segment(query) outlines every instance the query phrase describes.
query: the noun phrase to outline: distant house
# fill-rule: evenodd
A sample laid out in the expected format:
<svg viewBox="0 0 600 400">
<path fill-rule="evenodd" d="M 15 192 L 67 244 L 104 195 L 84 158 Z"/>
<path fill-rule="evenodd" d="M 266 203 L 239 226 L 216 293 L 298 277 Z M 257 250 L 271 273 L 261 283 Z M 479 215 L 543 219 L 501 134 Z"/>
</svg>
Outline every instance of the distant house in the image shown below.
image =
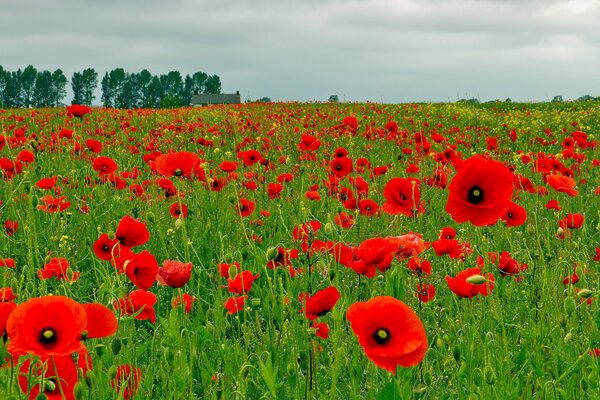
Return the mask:
<svg viewBox="0 0 600 400">
<path fill-rule="evenodd" d="M 202 106 L 222 104 L 241 104 L 241 99 L 239 91 L 234 94 L 192 94 L 191 106 Z"/>
</svg>

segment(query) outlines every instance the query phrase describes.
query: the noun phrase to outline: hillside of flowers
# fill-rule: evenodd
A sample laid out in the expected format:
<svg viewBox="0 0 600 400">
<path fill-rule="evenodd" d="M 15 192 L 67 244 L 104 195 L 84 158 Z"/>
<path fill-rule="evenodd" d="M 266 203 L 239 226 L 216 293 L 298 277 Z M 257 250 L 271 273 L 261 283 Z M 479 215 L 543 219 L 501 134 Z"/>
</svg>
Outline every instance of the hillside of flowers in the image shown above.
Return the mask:
<svg viewBox="0 0 600 400">
<path fill-rule="evenodd" d="M 0 399 L 337 399 L 344 398 L 383 399 L 600 398 L 600 145 L 600 102 L 541 104 L 253 104 L 199 108 L 124 110 L 72 106 L 63 108 L 0 110 L 0 375 Z"/>
</svg>

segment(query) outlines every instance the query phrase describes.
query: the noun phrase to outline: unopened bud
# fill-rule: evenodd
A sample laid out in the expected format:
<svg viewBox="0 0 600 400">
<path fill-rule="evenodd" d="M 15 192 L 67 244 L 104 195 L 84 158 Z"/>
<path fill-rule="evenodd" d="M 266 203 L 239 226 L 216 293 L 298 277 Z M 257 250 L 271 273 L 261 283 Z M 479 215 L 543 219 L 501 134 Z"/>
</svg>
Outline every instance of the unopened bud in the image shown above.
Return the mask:
<svg viewBox="0 0 600 400">
<path fill-rule="evenodd" d="M 257 307 L 258 306 L 261 304 L 261 299 L 259 298 L 252 298 L 250 302 L 253 307 Z"/>
<path fill-rule="evenodd" d="M 565 312 L 570 316 L 575 310 L 576 309 L 576 305 L 575 300 L 571 297 L 566 297 L 563 304 Z"/>
<path fill-rule="evenodd" d="M 271 247 L 267 249 L 266 253 L 266 257 L 267 261 L 271 261 L 275 259 L 278 255 L 278 249 L 275 247 Z"/>
<path fill-rule="evenodd" d="M 568 332 L 563 339 L 563 340 L 565 344 L 571 341 L 573 336 L 572 333 L 573 332 Z"/>
<path fill-rule="evenodd" d="M 577 294 L 579 298 L 587 299 L 593 295 L 593 292 L 589 289 L 581 289 Z"/>
<path fill-rule="evenodd" d="M 224 261 L 225 263 L 230 264 L 233 262 L 233 255 L 231 253 L 227 253 L 226 255 L 225 253 Z"/>
<path fill-rule="evenodd" d="M 181 218 L 177 218 L 174 223 L 174 226 L 176 230 L 180 229 L 183 223 L 183 222 Z"/>
<path fill-rule="evenodd" d="M 44 386 L 45 392 L 54 392 L 57 388 L 56 384 L 53 380 L 49 379 L 48 380 L 44 380 Z"/>
<path fill-rule="evenodd" d="M 84 399 L 85 397 L 85 387 L 83 383 L 82 382 L 78 382 L 74 385 L 73 390 L 74 398 L 77 400 Z"/>
<path fill-rule="evenodd" d="M 493 369 L 490 365 L 486 365 L 483 372 L 484 372 L 484 376 L 485 382 L 489 385 L 493 385 L 495 381 L 496 377 L 495 371 Z"/>
<path fill-rule="evenodd" d="M 470 276 L 466 280 L 466 282 L 472 284 L 477 285 L 485 283 L 488 280 L 483 276 L 478 274 Z"/>
</svg>

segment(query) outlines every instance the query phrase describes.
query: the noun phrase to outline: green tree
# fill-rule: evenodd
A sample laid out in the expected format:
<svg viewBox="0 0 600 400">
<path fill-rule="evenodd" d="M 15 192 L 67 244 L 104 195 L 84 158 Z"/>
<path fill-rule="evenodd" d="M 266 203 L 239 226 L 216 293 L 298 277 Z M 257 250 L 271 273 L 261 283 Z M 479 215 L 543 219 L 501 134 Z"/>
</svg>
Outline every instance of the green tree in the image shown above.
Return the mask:
<svg viewBox="0 0 600 400">
<path fill-rule="evenodd" d="M 151 81 L 147 88 L 146 93 L 145 102 L 144 107 L 155 108 L 159 107 L 161 103 L 164 96 L 164 91 L 159 76 L 153 76 Z"/>
<path fill-rule="evenodd" d="M 20 85 L 22 104 L 23 107 L 31 107 L 33 104 L 33 100 L 35 87 L 35 83 L 37 75 L 37 70 L 32 65 L 28 65 L 23 71 L 20 80 Z"/>
<path fill-rule="evenodd" d="M 218 75 L 212 75 L 207 77 L 205 84 L 204 93 L 209 94 L 220 94 L 222 90 L 221 83 L 220 79 Z"/>
<path fill-rule="evenodd" d="M 84 87 L 83 78 L 82 73 L 76 72 L 72 74 L 71 82 L 71 86 L 73 93 L 73 98 L 71 104 L 83 104 L 83 93 Z"/>
<path fill-rule="evenodd" d="M 38 72 L 36 79 L 34 94 L 34 105 L 37 107 L 50 107 L 54 105 L 52 98 L 52 74 L 49 70 L 46 70 Z"/>
<path fill-rule="evenodd" d="M 168 74 L 160 76 L 160 80 L 162 84 L 165 97 L 169 96 L 183 98 L 184 85 L 182 77 L 179 71 L 170 71 Z"/>
<path fill-rule="evenodd" d="M 202 72 L 197 72 L 193 74 L 192 79 L 192 94 L 198 94 L 205 93 L 205 86 L 208 76 L 206 73 Z"/>
<path fill-rule="evenodd" d="M 189 74 L 185 76 L 184 83 L 183 96 L 183 100 L 182 102 L 184 106 L 188 106 L 191 105 L 192 96 L 193 92 L 192 93 L 193 83 L 193 79 Z"/>
<path fill-rule="evenodd" d="M 5 107 L 12 108 L 17 108 L 23 106 L 21 86 L 21 80 L 22 72 L 20 68 L 16 71 L 8 72 L 5 91 Z"/>
<path fill-rule="evenodd" d="M 138 101 L 137 107 L 141 107 L 145 108 L 150 107 L 149 100 L 148 90 L 153 78 L 152 74 L 146 69 L 145 69 L 136 74 L 137 84 L 137 91 L 138 91 L 137 95 Z"/>
<path fill-rule="evenodd" d="M 102 94 L 101 98 L 105 107 L 118 107 L 117 102 L 118 98 L 121 102 L 123 99 L 123 92 L 127 75 L 123 68 L 117 68 L 105 74 L 101 82 Z"/>
<path fill-rule="evenodd" d="M 86 68 L 82 73 L 82 81 L 83 85 L 82 96 L 82 103 L 79 104 L 91 105 L 95 98 L 94 93 L 98 84 L 98 75 L 96 71 L 92 68 Z"/>
<path fill-rule="evenodd" d="M 67 79 L 61 69 L 56 69 L 52 74 L 51 96 L 52 104 L 57 107 L 61 105 L 64 98 L 65 98 L 66 94 Z"/>
<path fill-rule="evenodd" d="M 0 68 L 0 107 L 4 107 L 5 101 L 5 93 L 8 77 L 8 72 L 4 70 L 4 69 L 1 65 Z"/>
</svg>

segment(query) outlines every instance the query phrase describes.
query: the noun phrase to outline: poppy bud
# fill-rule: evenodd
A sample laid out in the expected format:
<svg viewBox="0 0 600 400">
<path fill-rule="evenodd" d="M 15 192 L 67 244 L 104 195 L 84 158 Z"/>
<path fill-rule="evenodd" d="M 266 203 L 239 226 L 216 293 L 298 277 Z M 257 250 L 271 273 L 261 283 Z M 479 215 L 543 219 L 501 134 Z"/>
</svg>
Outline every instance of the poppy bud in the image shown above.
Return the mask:
<svg viewBox="0 0 600 400">
<path fill-rule="evenodd" d="M 458 362 L 459 361 L 461 356 L 460 353 L 460 349 L 458 347 L 454 347 L 453 354 L 454 359 Z"/>
<path fill-rule="evenodd" d="M 576 308 L 576 304 L 574 299 L 572 297 L 569 297 L 565 298 L 563 306 L 565 311 L 569 316 L 574 312 Z"/>
<path fill-rule="evenodd" d="M 103 356 L 105 353 L 106 355 L 106 346 L 103 344 L 97 344 L 95 347 L 95 351 L 98 356 Z"/>
<path fill-rule="evenodd" d="M 278 251 L 276 247 L 271 247 L 267 249 L 266 253 L 266 257 L 267 261 L 271 261 L 275 259 L 278 255 Z"/>
<path fill-rule="evenodd" d="M 484 378 L 487 384 L 489 385 L 493 385 L 495 381 L 496 376 L 495 372 L 489 364 L 487 365 L 486 365 L 483 372 L 484 372 Z"/>
<path fill-rule="evenodd" d="M 117 371 L 117 367 L 114 365 L 112 365 L 108 370 L 108 375 L 111 380 L 116 377 Z"/>
<path fill-rule="evenodd" d="M 151 223 L 153 223 L 155 220 L 155 214 L 152 212 L 147 212 L 146 215 L 146 220 Z M 111 236 L 109 237 L 115 237 L 113 236 L 115 235 Z"/>
<path fill-rule="evenodd" d="M 225 263 L 230 264 L 233 262 L 233 255 L 231 253 L 227 253 L 226 255 L 225 253 L 224 261 Z"/>
<path fill-rule="evenodd" d="M 74 398 L 77 400 L 84 399 L 85 397 L 85 388 L 82 382 L 78 382 L 74 385 L 73 390 Z"/>
<path fill-rule="evenodd" d="M 333 231 L 333 225 L 329 222 L 328 222 L 324 225 L 323 229 L 326 234 L 331 234 Z"/>
<path fill-rule="evenodd" d="M 56 384 L 53 380 L 47 379 L 49 380 L 44 380 L 44 391 L 53 392 L 56 390 Z"/>
<path fill-rule="evenodd" d="M 472 284 L 477 285 L 485 283 L 487 281 L 485 277 L 481 275 L 477 274 L 471 276 L 466 279 L 466 282 Z"/>
<path fill-rule="evenodd" d="M 561 237 L 564 233 L 564 229 L 561 227 L 560 226 L 557 230 L 556 235 L 557 237 Z"/>
<path fill-rule="evenodd" d="M 111 350 L 113 354 L 114 355 L 118 355 L 121 349 L 122 345 L 121 340 L 116 338 L 112 343 L 111 346 Z"/>
<path fill-rule="evenodd" d="M 573 332 L 568 332 L 563 339 L 563 341 L 565 344 L 571 341 L 573 336 L 572 333 Z"/>
<path fill-rule="evenodd" d="M 581 289 L 577 294 L 579 298 L 587 299 L 593 295 L 593 292 L 589 289 L 585 288 L 587 289 Z"/>
<path fill-rule="evenodd" d="M 243 260 L 247 260 L 249 256 L 249 252 L 248 248 L 244 247 L 241 251 L 241 255 Z"/>
<path fill-rule="evenodd" d="M 176 230 L 180 229 L 183 223 L 182 219 L 181 218 L 177 218 L 176 220 L 175 218 L 174 226 Z"/>
<path fill-rule="evenodd" d="M 261 303 L 261 299 L 259 298 L 252 298 L 251 301 L 251 305 L 254 307 L 256 307 L 260 305 Z"/>
</svg>

